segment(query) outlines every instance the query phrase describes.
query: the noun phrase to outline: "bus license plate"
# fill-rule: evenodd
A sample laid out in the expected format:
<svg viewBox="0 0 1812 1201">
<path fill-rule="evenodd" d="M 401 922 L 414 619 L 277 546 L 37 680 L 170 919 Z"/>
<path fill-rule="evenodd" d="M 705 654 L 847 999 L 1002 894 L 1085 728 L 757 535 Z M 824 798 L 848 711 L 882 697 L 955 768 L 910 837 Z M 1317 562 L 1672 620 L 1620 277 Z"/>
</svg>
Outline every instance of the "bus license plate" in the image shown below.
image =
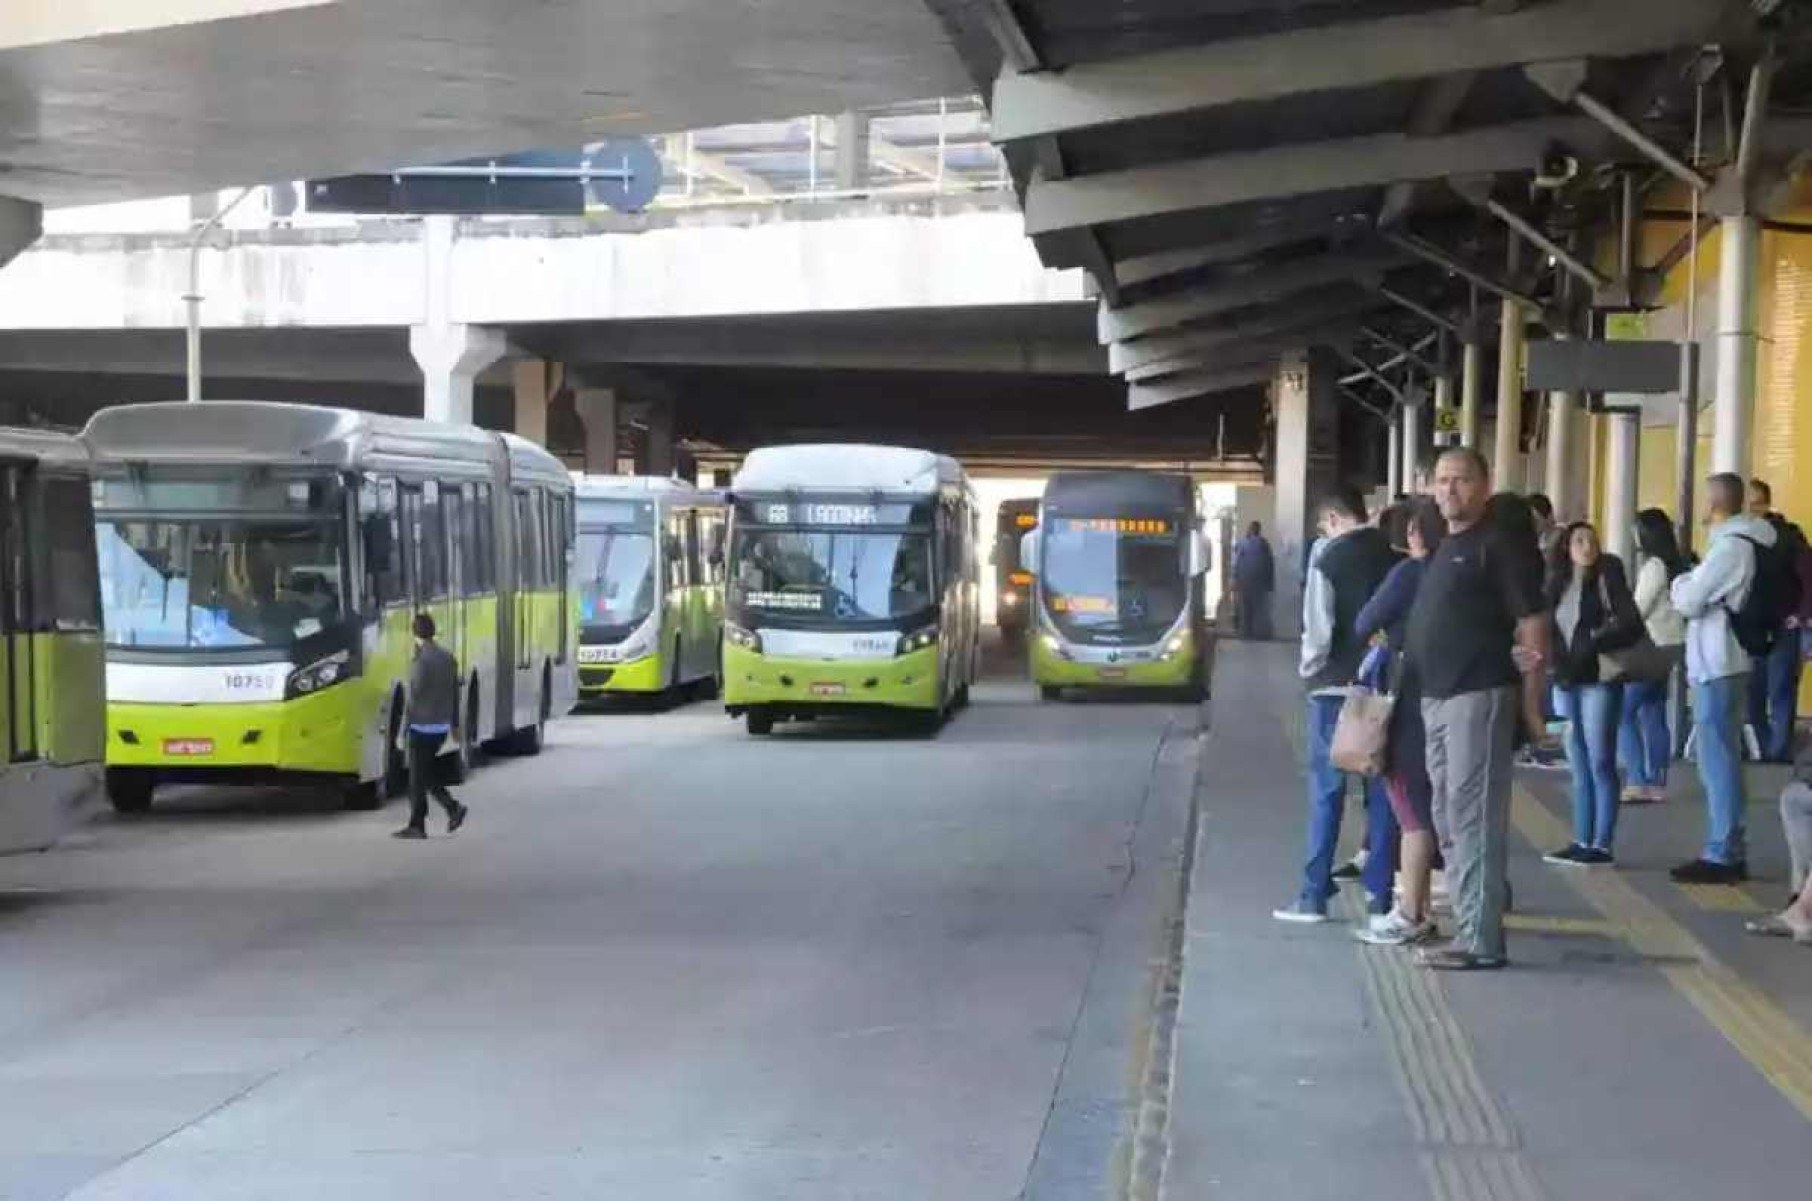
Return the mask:
<svg viewBox="0 0 1812 1201">
<path fill-rule="evenodd" d="M 846 694 L 846 685 L 841 683 L 822 682 L 811 685 L 811 694 L 820 697 L 839 697 Z"/>
<path fill-rule="evenodd" d="M 214 754 L 215 746 L 213 739 L 185 738 L 170 738 L 163 741 L 163 750 L 166 755 L 177 757 L 190 757 L 209 756 Z"/>
<path fill-rule="evenodd" d="M 1127 678 L 1127 669 L 1118 667 L 1105 667 L 1100 670 L 1101 678 L 1109 680 L 1121 680 Z"/>
</svg>

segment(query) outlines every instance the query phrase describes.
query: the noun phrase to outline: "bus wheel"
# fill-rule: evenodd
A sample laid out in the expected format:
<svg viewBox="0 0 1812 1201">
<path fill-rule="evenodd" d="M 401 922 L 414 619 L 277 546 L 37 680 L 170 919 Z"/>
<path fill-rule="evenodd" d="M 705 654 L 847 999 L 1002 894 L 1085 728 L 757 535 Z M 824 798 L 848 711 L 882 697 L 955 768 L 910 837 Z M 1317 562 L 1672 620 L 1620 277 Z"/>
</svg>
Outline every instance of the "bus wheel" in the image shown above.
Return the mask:
<svg viewBox="0 0 1812 1201">
<path fill-rule="evenodd" d="M 545 728 L 548 714 L 551 706 L 547 682 L 544 678 L 535 724 L 529 727 L 518 729 L 512 736 L 512 748 L 517 755 L 528 756 L 538 755 L 543 747 L 545 739 Z"/>
<path fill-rule="evenodd" d="M 747 731 L 751 736 L 764 737 L 771 735 L 775 727 L 775 718 L 770 712 L 754 709 L 750 709 L 745 716 L 745 722 Z"/>
<path fill-rule="evenodd" d="M 909 719 L 911 732 L 925 738 L 934 738 L 939 734 L 946 722 L 946 712 L 941 710 L 932 710 L 912 715 Z"/>
<path fill-rule="evenodd" d="M 1039 691 L 1040 699 L 1045 702 L 1056 702 L 1062 700 L 1062 688 L 1055 686 L 1041 686 Z"/>
<path fill-rule="evenodd" d="M 474 728 L 477 723 L 477 687 L 475 682 L 468 688 L 468 697 L 462 715 L 456 746 L 455 770 L 458 782 L 463 783 L 470 779 L 477 766 L 479 752 Z"/>
<path fill-rule="evenodd" d="M 151 771 L 145 769 L 123 768 L 107 768 L 105 774 L 105 791 L 110 804 L 117 813 L 134 815 L 146 812 L 151 807 L 155 785 L 155 777 Z"/>
<path fill-rule="evenodd" d="M 382 781 L 356 781 L 345 786 L 342 793 L 342 807 L 349 811 L 360 812 L 374 811 L 383 808 L 385 800 Z"/>
</svg>

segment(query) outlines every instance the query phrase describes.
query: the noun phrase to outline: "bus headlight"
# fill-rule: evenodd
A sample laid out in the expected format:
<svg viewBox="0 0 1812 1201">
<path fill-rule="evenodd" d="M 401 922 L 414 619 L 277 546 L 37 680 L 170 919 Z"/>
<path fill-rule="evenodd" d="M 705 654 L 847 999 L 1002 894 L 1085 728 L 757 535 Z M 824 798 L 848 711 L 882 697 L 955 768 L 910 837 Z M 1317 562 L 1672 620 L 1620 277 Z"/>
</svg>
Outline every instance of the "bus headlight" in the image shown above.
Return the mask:
<svg viewBox="0 0 1812 1201">
<path fill-rule="evenodd" d="M 292 699 L 317 692 L 350 677 L 351 657 L 349 650 L 341 650 L 292 672 L 286 681 L 285 698 Z"/>
<path fill-rule="evenodd" d="M 903 655 L 929 648 L 937 643 L 939 635 L 939 627 L 935 624 L 902 636 L 896 648 L 896 655 Z"/>
<path fill-rule="evenodd" d="M 760 636 L 755 632 L 727 622 L 723 626 L 724 639 L 730 645 L 759 654 L 763 650 Z"/>
<path fill-rule="evenodd" d="M 1172 659 L 1184 653 L 1189 642 L 1185 635 L 1179 634 L 1171 639 L 1167 645 L 1164 654 L 1165 659 Z"/>
<path fill-rule="evenodd" d="M 1013 592 L 1003 592 L 1000 598 L 1000 602 L 1003 607 L 1012 608 L 1018 606 L 1020 599 L 1018 594 Z"/>
<path fill-rule="evenodd" d="M 648 627 L 644 626 L 617 648 L 616 660 L 626 662 L 639 659 L 651 653 L 653 649 L 653 638 Z"/>
<path fill-rule="evenodd" d="M 1040 635 L 1044 649 L 1049 653 L 1060 658 L 1067 660 L 1072 657 L 1061 640 L 1052 634 L 1045 633 Z"/>
</svg>

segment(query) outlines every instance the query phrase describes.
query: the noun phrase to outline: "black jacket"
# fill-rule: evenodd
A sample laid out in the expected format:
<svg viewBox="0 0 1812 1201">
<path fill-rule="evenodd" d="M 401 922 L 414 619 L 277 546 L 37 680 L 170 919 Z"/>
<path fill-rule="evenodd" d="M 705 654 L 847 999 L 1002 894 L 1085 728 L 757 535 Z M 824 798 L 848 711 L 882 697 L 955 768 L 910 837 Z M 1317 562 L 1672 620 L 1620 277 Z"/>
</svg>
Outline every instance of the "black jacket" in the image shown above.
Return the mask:
<svg viewBox="0 0 1812 1201">
<path fill-rule="evenodd" d="M 428 642 L 418 648 L 411 667 L 408 700 L 408 725 L 458 725 L 460 692 L 459 672 L 456 658 L 436 642 Z"/>
<path fill-rule="evenodd" d="M 1645 635 L 1645 626 L 1630 589 L 1623 564 L 1617 555 L 1602 554 L 1582 580 L 1579 617 L 1570 640 L 1563 636 L 1556 613 L 1571 578 L 1573 564 L 1566 562 L 1563 570 L 1549 574 L 1546 593 L 1553 649 L 1553 678 L 1562 687 L 1599 683 L 1599 656 L 1633 647 Z"/>
<path fill-rule="evenodd" d="M 1330 543 L 1312 569 L 1325 575 L 1334 593 L 1334 623 L 1327 663 L 1310 682 L 1311 689 L 1349 686 L 1355 679 L 1367 648 L 1356 632 L 1357 616 L 1399 560 L 1384 534 L 1374 527 L 1364 526 Z"/>
</svg>

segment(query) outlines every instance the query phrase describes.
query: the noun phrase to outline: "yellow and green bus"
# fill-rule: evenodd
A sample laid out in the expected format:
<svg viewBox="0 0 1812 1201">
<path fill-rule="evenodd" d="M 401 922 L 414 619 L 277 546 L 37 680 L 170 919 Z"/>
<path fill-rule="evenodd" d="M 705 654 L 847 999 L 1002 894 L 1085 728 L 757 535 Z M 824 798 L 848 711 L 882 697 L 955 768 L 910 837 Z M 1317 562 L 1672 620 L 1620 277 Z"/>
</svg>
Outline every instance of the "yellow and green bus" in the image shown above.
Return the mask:
<svg viewBox="0 0 1812 1201">
<path fill-rule="evenodd" d="M 73 437 L 34 430 L 0 429 L 0 750 L 0 853 L 45 849 L 64 832 L 100 784 L 104 739 L 104 665 L 87 450 Z"/>
<path fill-rule="evenodd" d="M 594 700 L 615 694 L 676 694 L 701 687 L 715 694 L 720 668 L 726 511 L 722 496 L 667 478 L 584 476 L 576 479 L 577 533 L 575 584 L 580 608 L 579 685 L 581 699 Z"/>
<path fill-rule="evenodd" d="M 768 735 L 779 721 L 869 710 L 906 714 L 930 733 L 967 701 L 979 671 L 978 509 L 968 479 L 956 461 L 923 450 L 835 445 L 768 448 L 752 452 L 733 481 L 724 632 L 724 698 L 730 715 L 744 717 L 751 735 Z"/>
<path fill-rule="evenodd" d="M 1021 550 L 1025 535 L 1037 527 L 1038 498 L 1013 498 L 1001 502 L 997 513 L 995 545 L 992 560 L 996 575 L 996 624 L 1004 637 L 1015 642 L 1023 637 L 1028 625 L 1033 578 L 1021 562 Z"/>
<path fill-rule="evenodd" d="M 1210 561 L 1195 485 L 1186 475 L 1132 470 L 1057 473 L 1046 483 L 1036 528 L 1024 538 L 1023 561 L 1036 577 L 1032 601 L 1034 628 L 1030 656 L 1032 677 L 1045 700 L 1059 699 L 1067 688 L 1130 688 L 1175 690 L 1199 700 L 1206 688 L 1206 639 L 1204 580 Z"/>
<path fill-rule="evenodd" d="M 348 807 L 374 808 L 403 788 L 407 768 L 399 745 L 412 652 L 411 615 L 429 611 L 465 674 L 461 727 L 453 748 L 463 772 L 482 746 L 538 752 L 547 720 L 576 703 L 577 625 L 570 583 L 573 482 L 559 459 L 513 435 L 325 407 L 251 402 L 122 405 L 96 414 L 82 436 L 92 456 L 108 686 L 107 791 L 116 810 L 145 811 L 158 785 L 173 782 L 249 783 L 312 779 L 343 789 Z"/>
</svg>

